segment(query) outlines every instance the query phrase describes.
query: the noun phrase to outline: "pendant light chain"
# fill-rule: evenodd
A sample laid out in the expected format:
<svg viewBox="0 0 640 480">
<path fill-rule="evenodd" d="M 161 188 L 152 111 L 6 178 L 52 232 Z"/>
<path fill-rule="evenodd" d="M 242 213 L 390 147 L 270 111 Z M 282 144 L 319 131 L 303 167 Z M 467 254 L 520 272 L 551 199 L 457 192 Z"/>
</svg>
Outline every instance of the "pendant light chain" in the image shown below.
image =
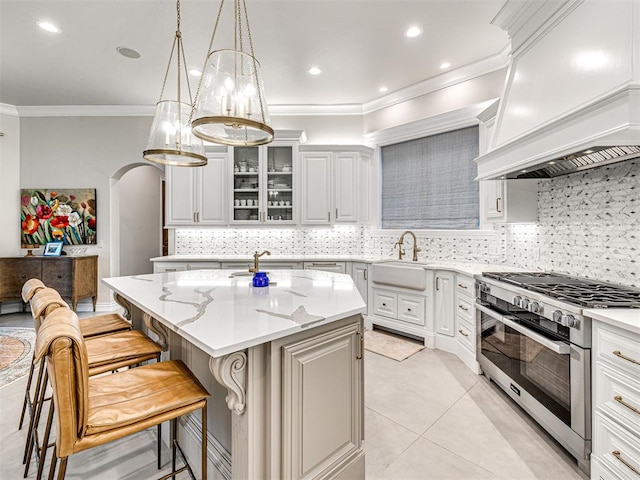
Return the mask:
<svg viewBox="0 0 640 480">
<path fill-rule="evenodd" d="M 201 70 L 201 74 L 196 91 L 195 100 L 192 104 L 191 112 L 189 118 L 189 125 L 192 122 L 196 107 L 197 102 L 199 98 L 200 93 L 206 67 L 216 34 L 223 9 L 224 3 L 225 0 L 221 0 L 220 6 L 218 10 L 217 15 L 212 33 L 206 55 L 205 56 L 203 65 Z"/>
<path fill-rule="evenodd" d="M 251 31 L 249 25 L 249 19 L 246 4 L 246 0 L 242 0 L 245 18 L 247 26 L 248 37 L 250 49 L 250 54 L 253 60 L 254 71 L 258 71 L 258 64 L 254 51 L 252 38 Z M 260 105 L 260 113 L 264 112 L 264 107 L 262 94 L 262 90 L 258 84 L 258 76 L 255 77 L 256 83 L 256 89 Z"/>
<path fill-rule="evenodd" d="M 185 167 L 192 167 L 203 166 L 207 164 L 204 146 L 202 140 L 193 135 L 187 116 L 192 111 L 193 102 L 188 74 L 188 69 L 181 29 L 181 0 L 176 0 L 176 28 L 168 63 L 163 80 L 159 101 L 156 106 L 156 113 L 153 120 L 146 149 L 143 152 L 143 157 L 152 162 L 164 165 Z M 172 67 L 174 54 L 176 55 L 176 80 L 177 98 L 169 99 L 164 99 L 170 71 Z M 186 82 L 190 104 L 182 103 L 182 87 Z"/>
</svg>

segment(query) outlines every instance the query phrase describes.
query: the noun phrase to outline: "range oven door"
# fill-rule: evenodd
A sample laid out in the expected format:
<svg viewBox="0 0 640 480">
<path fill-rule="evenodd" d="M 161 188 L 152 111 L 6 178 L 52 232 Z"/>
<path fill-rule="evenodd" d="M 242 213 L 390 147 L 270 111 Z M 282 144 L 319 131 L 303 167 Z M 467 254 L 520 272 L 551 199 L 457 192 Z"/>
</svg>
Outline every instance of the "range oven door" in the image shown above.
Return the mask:
<svg viewBox="0 0 640 480">
<path fill-rule="evenodd" d="M 590 428 L 586 408 L 590 405 L 588 401 L 590 385 L 585 385 L 585 376 L 590 374 L 590 360 L 589 351 L 579 348 L 564 340 L 558 340 L 532 329 L 520 322 L 516 316 L 502 314 L 484 305 L 476 303 L 477 316 L 479 320 L 478 355 L 489 361 L 506 374 L 513 382 L 508 386 L 519 396 L 522 388 L 547 410 L 577 433 L 583 438 L 589 438 Z"/>
</svg>

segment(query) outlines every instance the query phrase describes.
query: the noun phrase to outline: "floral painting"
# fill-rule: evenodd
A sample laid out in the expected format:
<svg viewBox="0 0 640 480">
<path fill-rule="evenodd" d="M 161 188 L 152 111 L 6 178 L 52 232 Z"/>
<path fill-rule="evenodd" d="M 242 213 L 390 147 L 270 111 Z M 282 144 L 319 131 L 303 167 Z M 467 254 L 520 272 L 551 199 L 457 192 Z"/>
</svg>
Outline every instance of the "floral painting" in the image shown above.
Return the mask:
<svg viewBox="0 0 640 480">
<path fill-rule="evenodd" d="M 62 242 L 69 245 L 96 244 L 96 189 L 75 189 L 39 190 L 22 189 L 21 194 L 21 245 L 44 245 L 49 242 Z"/>
</svg>

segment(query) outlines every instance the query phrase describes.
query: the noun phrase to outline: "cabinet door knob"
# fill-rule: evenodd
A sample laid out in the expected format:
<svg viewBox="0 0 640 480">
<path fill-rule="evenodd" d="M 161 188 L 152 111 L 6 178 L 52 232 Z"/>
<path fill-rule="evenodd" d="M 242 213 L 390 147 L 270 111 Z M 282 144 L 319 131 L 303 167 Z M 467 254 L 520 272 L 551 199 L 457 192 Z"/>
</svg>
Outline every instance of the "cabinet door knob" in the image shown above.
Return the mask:
<svg viewBox="0 0 640 480">
<path fill-rule="evenodd" d="M 382 306 L 386 306 L 386 303 L 382 303 Z"/>
<path fill-rule="evenodd" d="M 408 308 L 407 311 L 410 312 L 412 311 L 411 308 Z"/>
<path fill-rule="evenodd" d="M 62 275 L 57 275 L 57 278 L 60 279 L 62 278 Z"/>
</svg>

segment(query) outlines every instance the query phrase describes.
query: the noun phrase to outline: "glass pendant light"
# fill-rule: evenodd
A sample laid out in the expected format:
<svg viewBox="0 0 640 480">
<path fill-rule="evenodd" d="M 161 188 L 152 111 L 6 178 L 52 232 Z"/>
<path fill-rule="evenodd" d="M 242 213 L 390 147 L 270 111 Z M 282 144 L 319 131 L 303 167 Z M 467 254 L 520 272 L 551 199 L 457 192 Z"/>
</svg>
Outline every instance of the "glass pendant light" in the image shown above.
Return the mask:
<svg viewBox="0 0 640 480">
<path fill-rule="evenodd" d="M 160 95 L 148 140 L 147 147 L 143 153 L 144 158 L 155 163 L 174 166 L 202 166 L 207 164 L 203 143 L 201 139 L 194 136 L 189 123 L 190 116 L 193 109 L 193 102 L 188 77 L 183 44 L 180 28 L 180 0 L 177 0 L 177 27 Z M 175 51 L 177 59 L 177 100 L 167 100 L 163 99 L 165 89 L 174 54 Z M 189 103 L 182 102 L 181 93 L 181 87 L 182 65 L 189 95 Z"/>
<path fill-rule="evenodd" d="M 221 0 L 219 9 L 198 87 L 191 123 L 194 135 L 204 140 L 225 145 L 238 146 L 252 146 L 265 144 L 273 141 L 274 131 L 271 127 L 259 63 L 255 57 L 245 0 L 233 0 L 234 12 L 234 32 L 233 49 L 220 49 L 212 52 L 213 43 L 222 13 L 225 0 Z M 249 44 L 249 53 L 244 50 L 245 34 Z"/>
</svg>

